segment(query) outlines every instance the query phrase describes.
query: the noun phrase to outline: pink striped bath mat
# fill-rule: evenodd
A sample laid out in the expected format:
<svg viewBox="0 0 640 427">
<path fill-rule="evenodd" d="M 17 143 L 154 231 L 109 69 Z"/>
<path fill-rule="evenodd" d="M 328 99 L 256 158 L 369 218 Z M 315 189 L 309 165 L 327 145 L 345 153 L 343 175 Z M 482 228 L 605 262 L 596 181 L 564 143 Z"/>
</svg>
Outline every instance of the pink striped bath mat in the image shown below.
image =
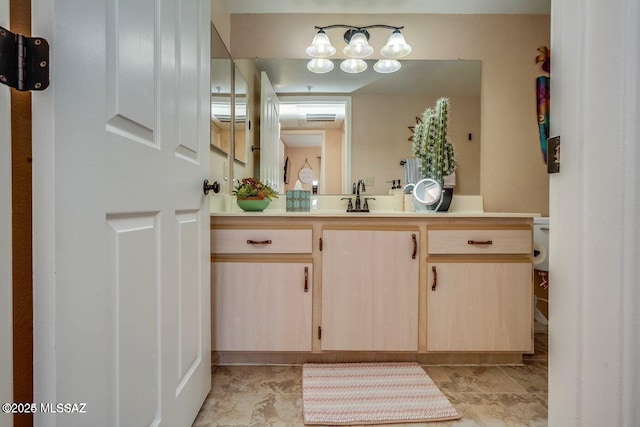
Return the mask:
<svg viewBox="0 0 640 427">
<path fill-rule="evenodd" d="M 452 420 L 460 418 L 455 409 L 418 363 L 410 362 L 394 363 L 361 363 L 303 364 L 303 407 L 304 423 L 308 425 L 345 425 L 422 422 Z"/>
</svg>

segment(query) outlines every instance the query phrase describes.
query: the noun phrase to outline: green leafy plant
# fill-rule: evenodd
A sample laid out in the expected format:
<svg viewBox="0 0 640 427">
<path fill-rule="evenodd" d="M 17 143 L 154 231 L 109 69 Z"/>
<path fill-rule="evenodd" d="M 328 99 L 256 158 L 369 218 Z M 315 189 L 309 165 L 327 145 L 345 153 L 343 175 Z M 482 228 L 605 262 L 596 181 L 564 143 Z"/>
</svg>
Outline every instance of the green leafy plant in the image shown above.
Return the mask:
<svg viewBox="0 0 640 427">
<path fill-rule="evenodd" d="M 274 198 L 278 198 L 278 193 L 268 185 L 264 183 L 259 179 L 250 177 L 242 178 L 236 185 L 234 189 L 233 194 L 238 198 L 256 197 L 257 198 L 267 198 L 271 200 Z"/>
<path fill-rule="evenodd" d="M 421 122 L 416 125 L 414 129 L 413 146 L 413 152 L 416 157 L 421 160 L 422 172 L 423 178 L 431 178 L 443 185 L 445 176 L 452 174 L 455 170 L 456 166 L 456 162 L 454 148 L 448 138 L 447 132 L 449 105 L 449 99 L 444 97 L 437 100 L 435 108 L 428 108 L 422 113 Z"/>
</svg>

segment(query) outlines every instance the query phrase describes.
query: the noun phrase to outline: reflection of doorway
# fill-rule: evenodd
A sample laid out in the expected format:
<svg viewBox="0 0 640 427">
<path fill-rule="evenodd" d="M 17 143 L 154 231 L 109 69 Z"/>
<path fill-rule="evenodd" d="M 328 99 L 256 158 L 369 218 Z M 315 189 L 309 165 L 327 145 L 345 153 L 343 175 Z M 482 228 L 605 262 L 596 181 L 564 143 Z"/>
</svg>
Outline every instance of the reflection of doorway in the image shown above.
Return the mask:
<svg viewBox="0 0 640 427">
<path fill-rule="evenodd" d="M 299 172 L 303 167 L 308 166 L 313 172 L 313 182 L 305 183 L 301 183 L 304 190 L 312 191 L 312 185 L 318 185 L 318 193 L 323 194 L 332 192 L 327 188 L 326 174 L 322 160 L 324 157 L 323 153 L 325 144 L 325 131 L 320 129 L 312 129 L 308 130 L 282 130 L 280 135 L 284 148 L 284 158 L 288 160 L 288 170 L 287 179 L 285 182 L 285 190 L 293 190 L 297 180 Z"/>
<path fill-rule="evenodd" d="M 320 194 L 337 194 L 349 192 L 351 176 L 350 171 L 351 144 L 350 135 L 351 98 L 344 96 L 280 96 L 280 115 L 281 139 L 290 162 L 288 178 L 289 184 L 284 187 L 292 190 L 298 177 L 298 173 L 306 159 L 314 171 L 314 177 L 318 182 Z M 311 191 L 311 184 L 302 187 Z"/>
</svg>

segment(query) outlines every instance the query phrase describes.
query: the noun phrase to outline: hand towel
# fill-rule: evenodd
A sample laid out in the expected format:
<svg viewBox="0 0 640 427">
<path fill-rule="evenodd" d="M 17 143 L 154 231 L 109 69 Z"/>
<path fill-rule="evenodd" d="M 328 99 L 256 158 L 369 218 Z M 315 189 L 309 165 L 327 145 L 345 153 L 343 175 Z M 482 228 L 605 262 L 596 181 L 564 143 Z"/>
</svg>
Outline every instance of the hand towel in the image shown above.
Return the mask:
<svg viewBox="0 0 640 427">
<path fill-rule="evenodd" d="M 404 178 L 405 184 L 411 183 L 415 184 L 422 179 L 421 165 L 418 159 L 414 158 L 408 158 L 404 160 Z"/>
</svg>

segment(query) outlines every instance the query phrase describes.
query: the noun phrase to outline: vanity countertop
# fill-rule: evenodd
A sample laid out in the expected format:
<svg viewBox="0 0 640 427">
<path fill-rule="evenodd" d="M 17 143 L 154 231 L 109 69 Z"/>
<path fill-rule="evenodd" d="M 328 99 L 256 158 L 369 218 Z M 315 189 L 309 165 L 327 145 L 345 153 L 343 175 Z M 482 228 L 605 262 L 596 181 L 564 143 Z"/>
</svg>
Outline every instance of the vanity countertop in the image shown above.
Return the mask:
<svg viewBox="0 0 640 427">
<path fill-rule="evenodd" d="M 266 210 L 262 212 L 211 212 L 211 216 L 224 217 L 280 217 L 285 218 L 289 217 L 294 218 L 306 217 L 317 218 L 420 218 L 530 218 L 539 217 L 540 213 L 515 213 L 493 212 L 438 212 L 434 213 L 426 212 L 381 211 L 375 211 L 367 213 L 348 213 L 344 211 L 321 211 L 299 212 L 291 212 L 276 210 Z"/>
<path fill-rule="evenodd" d="M 413 218 L 530 218 L 539 217 L 540 213 L 484 212 L 482 198 L 478 196 L 454 196 L 451 206 L 447 212 L 416 212 L 410 199 L 410 195 L 397 195 L 393 196 L 389 195 L 377 195 L 374 202 L 370 202 L 371 212 L 346 212 L 346 204 L 343 200 L 343 196 L 312 196 L 312 209 L 307 212 L 290 212 L 285 209 L 285 196 L 273 200 L 267 209 L 261 212 L 244 212 L 237 205 L 234 197 L 219 195 L 210 199 L 210 208 L 211 216 L 219 217 L 286 218 L 356 218 L 360 219 L 369 218 L 388 219 Z"/>
</svg>

